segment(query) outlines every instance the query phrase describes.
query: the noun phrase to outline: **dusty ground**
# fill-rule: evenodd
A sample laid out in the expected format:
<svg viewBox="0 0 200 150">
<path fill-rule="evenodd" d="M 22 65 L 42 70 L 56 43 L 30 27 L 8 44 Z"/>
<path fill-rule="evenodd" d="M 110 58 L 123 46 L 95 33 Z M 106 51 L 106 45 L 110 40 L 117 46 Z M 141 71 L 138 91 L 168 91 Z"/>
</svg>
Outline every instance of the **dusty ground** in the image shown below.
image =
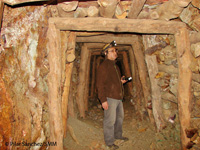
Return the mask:
<svg viewBox="0 0 200 150">
<path fill-rule="evenodd" d="M 115 145 L 116 144 L 120 146 L 119 150 L 180 150 L 180 140 L 179 125 L 175 123 L 176 124 L 168 124 L 167 128 L 162 131 L 158 133 L 150 122 L 146 120 L 141 120 L 139 121 L 135 115 L 134 107 L 131 104 L 129 100 L 125 100 L 124 105 L 125 117 L 123 127 L 123 135 L 129 138 L 129 141 L 125 142 L 121 141 L 115 141 Z M 78 119 L 68 118 L 68 126 L 69 130 L 68 131 L 67 136 L 64 141 L 64 145 L 65 149 L 70 150 L 110 150 L 105 144 L 103 138 L 103 131 L 102 127 L 103 123 L 103 110 L 99 107 L 98 103 L 92 103 L 88 113 L 86 119 Z"/>
</svg>

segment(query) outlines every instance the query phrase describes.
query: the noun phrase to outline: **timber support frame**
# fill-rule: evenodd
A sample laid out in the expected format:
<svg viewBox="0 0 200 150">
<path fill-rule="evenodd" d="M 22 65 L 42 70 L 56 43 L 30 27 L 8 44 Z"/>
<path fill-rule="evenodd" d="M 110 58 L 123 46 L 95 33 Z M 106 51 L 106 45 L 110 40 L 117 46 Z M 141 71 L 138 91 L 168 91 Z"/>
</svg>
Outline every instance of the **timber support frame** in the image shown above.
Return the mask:
<svg viewBox="0 0 200 150">
<path fill-rule="evenodd" d="M 92 31 L 99 32 L 115 32 L 120 33 L 127 32 L 135 34 L 135 33 L 146 34 L 171 34 L 175 35 L 177 46 L 177 58 L 179 67 L 178 92 L 178 106 L 181 129 L 181 136 L 182 148 L 186 150 L 186 146 L 189 141 L 185 133 L 185 129 L 189 128 L 190 124 L 190 114 L 191 92 L 191 81 L 192 75 L 191 71 L 189 67 L 191 61 L 190 52 L 190 45 L 188 32 L 184 23 L 173 21 L 150 20 L 146 19 L 123 19 L 95 18 L 49 18 L 48 38 L 49 40 L 48 45 L 50 58 L 49 61 L 50 69 L 48 82 L 49 86 L 49 99 L 50 123 L 54 124 L 50 127 L 50 132 L 52 137 L 49 138 L 53 141 L 57 141 L 58 145 L 58 149 L 62 150 L 63 138 L 62 140 L 63 134 L 61 106 L 61 97 L 60 93 L 53 90 L 55 87 L 59 90 L 60 82 L 59 84 L 60 77 L 58 73 L 58 69 L 56 65 L 61 65 L 56 60 L 59 60 L 61 56 L 59 54 L 59 46 L 60 42 L 59 35 L 58 31 L 79 31 L 88 32 Z M 52 55 L 57 55 L 55 60 Z M 55 76 L 59 78 L 56 79 L 52 78 Z M 52 38 L 53 33 L 56 35 Z"/>
</svg>

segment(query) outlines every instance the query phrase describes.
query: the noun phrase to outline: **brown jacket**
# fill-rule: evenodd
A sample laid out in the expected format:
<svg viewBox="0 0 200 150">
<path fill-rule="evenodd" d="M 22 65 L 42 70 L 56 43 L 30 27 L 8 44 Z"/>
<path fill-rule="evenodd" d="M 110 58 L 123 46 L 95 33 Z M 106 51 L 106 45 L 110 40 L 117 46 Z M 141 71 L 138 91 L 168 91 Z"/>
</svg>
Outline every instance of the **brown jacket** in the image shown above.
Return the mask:
<svg viewBox="0 0 200 150">
<path fill-rule="evenodd" d="M 121 74 L 119 68 L 115 63 L 116 61 L 111 60 L 107 59 L 105 59 L 103 63 L 99 66 L 97 73 L 97 87 L 98 97 L 102 103 L 106 101 L 107 101 L 107 97 L 115 99 L 122 100 L 123 98 L 123 85 L 121 81 Z"/>
</svg>

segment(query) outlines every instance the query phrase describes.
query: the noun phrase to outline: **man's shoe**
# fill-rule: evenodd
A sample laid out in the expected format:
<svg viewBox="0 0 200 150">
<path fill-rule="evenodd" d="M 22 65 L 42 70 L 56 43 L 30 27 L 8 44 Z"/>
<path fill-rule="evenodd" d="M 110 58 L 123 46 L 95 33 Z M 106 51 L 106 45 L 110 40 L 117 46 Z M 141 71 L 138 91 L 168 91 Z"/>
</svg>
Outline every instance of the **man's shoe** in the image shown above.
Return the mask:
<svg viewBox="0 0 200 150">
<path fill-rule="evenodd" d="M 123 140 L 125 142 L 129 140 L 127 137 L 122 137 L 120 138 L 116 138 L 119 140 Z"/>
<path fill-rule="evenodd" d="M 115 150 L 119 148 L 120 147 L 114 144 L 111 145 L 108 145 L 109 148 L 113 150 Z"/>
</svg>

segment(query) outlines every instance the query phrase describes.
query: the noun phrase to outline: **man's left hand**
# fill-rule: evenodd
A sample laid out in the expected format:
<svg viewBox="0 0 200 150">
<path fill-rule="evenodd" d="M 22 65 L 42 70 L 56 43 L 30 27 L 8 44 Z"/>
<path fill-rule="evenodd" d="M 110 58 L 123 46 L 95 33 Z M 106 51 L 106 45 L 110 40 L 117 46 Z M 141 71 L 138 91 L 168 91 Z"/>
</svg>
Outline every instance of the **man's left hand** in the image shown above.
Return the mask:
<svg viewBox="0 0 200 150">
<path fill-rule="evenodd" d="M 122 76 L 121 79 L 122 84 L 126 83 L 127 81 L 126 79 L 125 81 L 125 76 Z"/>
</svg>

